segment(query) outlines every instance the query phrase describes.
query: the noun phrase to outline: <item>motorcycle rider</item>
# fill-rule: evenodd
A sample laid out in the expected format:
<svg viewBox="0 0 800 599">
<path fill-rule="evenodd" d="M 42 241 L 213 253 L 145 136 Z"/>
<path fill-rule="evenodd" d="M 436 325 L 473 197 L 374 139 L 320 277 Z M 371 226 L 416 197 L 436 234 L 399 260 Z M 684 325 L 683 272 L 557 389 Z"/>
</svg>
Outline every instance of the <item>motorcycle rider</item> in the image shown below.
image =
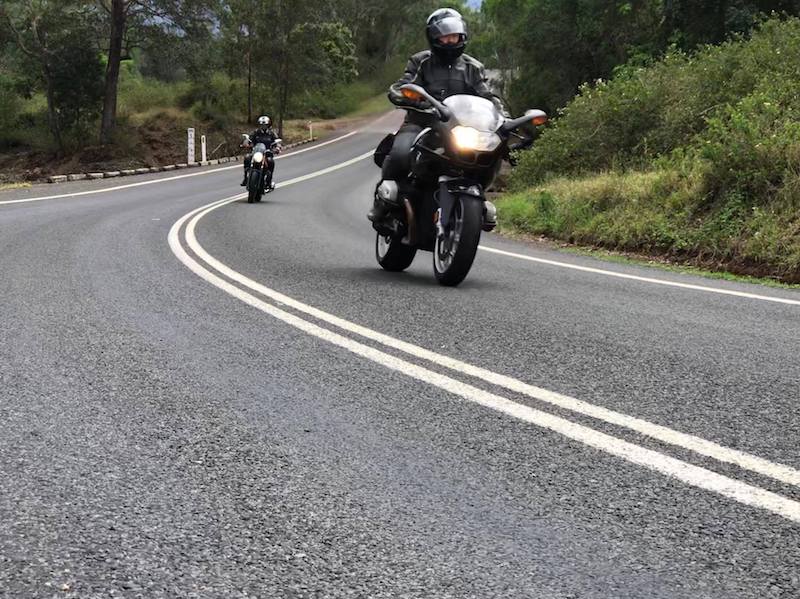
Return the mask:
<svg viewBox="0 0 800 599">
<path fill-rule="evenodd" d="M 409 59 L 403 76 L 391 86 L 388 95 L 390 101 L 398 106 L 411 108 L 395 136 L 392 147 L 382 164 L 382 181 L 396 182 L 400 191 L 395 198 L 380 197 L 376 194 L 373 207 L 367 218 L 377 224 L 399 203 L 399 198 L 408 182 L 407 177 L 410 167 L 410 151 L 416 137 L 432 118 L 422 111 L 431 107 L 427 101 L 414 101 L 404 97 L 399 87 L 411 83 L 421 86 L 430 94 L 441 101 L 452 95 L 463 94 L 475 95 L 491 100 L 503 114 L 508 115 L 500 100 L 488 87 L 483 64 L 464 52 L 468 38 L 466 23 L 460 13 L 453 9 L 445 8 L 434 11 L 427 20 L 426 35 L 430 49 L 415 54 Z"/>
<path fill-rule="evenodd" d="M 256 144 L 261 143 L 269 150 L 278 137 L 272 128 L 272 122 L 269 116 L 263 115 L 258 118 L 257 122 L 258 128 L 250 134 L 251 151 L 245 156 L 244 163 L 244 177 L 241 186 L 247 186 L 248 171 L 250 167 L 253 153 L 252 149 Z M 266 189 L 272 188 L 272 181 L 275 164 L 273 156 L 267 155 L 267 172 Z"/>
</svg>

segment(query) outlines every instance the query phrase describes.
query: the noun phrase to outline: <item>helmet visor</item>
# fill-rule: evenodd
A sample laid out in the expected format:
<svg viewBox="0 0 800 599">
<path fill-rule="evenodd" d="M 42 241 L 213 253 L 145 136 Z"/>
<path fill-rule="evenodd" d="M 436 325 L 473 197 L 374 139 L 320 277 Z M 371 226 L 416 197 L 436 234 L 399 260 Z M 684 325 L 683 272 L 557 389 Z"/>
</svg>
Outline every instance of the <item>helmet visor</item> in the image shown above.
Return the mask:
<svg viewBox="0 0 800 599">
<path fill-rule="evenodd" d="M 466 35 L 466 27 L 463 19 L 456 17 L 446 17 L 446 18 L 431 24 L 429 28 L 431 38 L 437 39 L 443 36 L 456 34 L 461 35 Z"/>
</svg>

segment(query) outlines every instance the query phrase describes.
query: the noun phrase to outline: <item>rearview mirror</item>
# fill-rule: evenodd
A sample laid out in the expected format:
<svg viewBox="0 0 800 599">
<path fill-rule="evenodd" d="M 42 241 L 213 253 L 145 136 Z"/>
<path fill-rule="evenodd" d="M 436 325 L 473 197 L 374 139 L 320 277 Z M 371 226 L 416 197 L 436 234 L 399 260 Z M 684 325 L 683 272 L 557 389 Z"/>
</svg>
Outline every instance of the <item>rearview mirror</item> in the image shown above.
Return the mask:
<svg viewBox="0 0 800 599">
<path fill-rule="evenodd" d="M 528 110 L 525 114 L 531 119 L 531 123 L 536 126 L 540 126 L 546 124 L 548 121 L 548 117 L 546 113 L 540 110 Z"/>
<path fill-rule="evenodd" d="M 510 132 L 526 124 L 532 124 L 536 126 L 545 125 L 548 121 L 548 116 L 544 111 L 538 110 L 527 110 L 524 116 L 508 121 L 501 128 L 506 132 Z"/>
</svg>

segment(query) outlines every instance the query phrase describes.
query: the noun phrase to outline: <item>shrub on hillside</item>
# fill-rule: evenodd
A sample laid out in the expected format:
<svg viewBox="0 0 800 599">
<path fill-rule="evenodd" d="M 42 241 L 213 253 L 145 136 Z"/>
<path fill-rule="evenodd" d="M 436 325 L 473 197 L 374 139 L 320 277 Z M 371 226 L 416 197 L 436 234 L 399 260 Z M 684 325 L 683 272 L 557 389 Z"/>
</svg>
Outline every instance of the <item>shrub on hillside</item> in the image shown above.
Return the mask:
<svg viewBox="0 0 800 599">
<path fill-rule="evenodd" d="M 579 94 L 564 110 L 553 126 L 542 135 L 534 148 L 522 155 L 519 167 L 512 178 L 512 185 L 518 189 L 541 181 L 549 175 L 584 173 L 614 168 L 641 167 L 680 148 L 695 145 L 697 136 L 707 130 L 715 118 L 723 118 L 731 108 L 753 93 L 765 98 L 785 93 L 775 88 L 789 81 L 800 81 L 800 20 L 793 19 L 786 21 L 775 20 L 764 22 L 748 41 L 734 40 L 717 47 L 707 47 L 692 57 L 673 52 L 653 66 L 622 68 L 613 80 L 584 86 Z"/>
<path fill-rule="evenodd" d="M 501 216 L 518 230 L 613 248 L 689 256 L 745 272 L 769 274 L 793 281 L 800 281 L 800 20 L 766 22 L 749 41 L 730 42 L 718 48 L 707 48 L 694 57 L 673 55 L 647 69 L 629 70 L 613 81 L 587 88 L 565 111 L 561 119 L 541 137 L 536 148 L 524 154 L 512 179 L 514 188 L 525 191 L 500 204 Z"/>
<path fill-rule="evenodd" d="M 378 93 L 376 86 L 365 81 L 357 81 L 349 83 L 334 85 L 324 89 L 310 89 L 298 96 L 294 103 L 292 114 L 293 118 L 307 117 L 326 118 L 335 118 L 354 111 L 364 102 Z"/>
<path fill-rule="evenodd" d="M 185 89 L 178 99 L 179 106 L 186 109 L 191 109 L 192 114 L 199 120 L 210 122 L 221 128 L 225 128 L 240 119 L 242 114 L 246 114 L 246 106 L 247 100 L 246 89 L 240 80 L 234 79 L 220 72 L 213 72 L 206 81 L 198 81 L 193 83 Z"/>
<path fill-rule="evenodd" d="M 176 106 L 180 97 L 186 93 L 189 86 L 186 82 L 166 82 L 142 76 L 134 69 L 124 69 L 120 78 L 118 97 L 118 114 L 125 116 Z"/>
<path fill-rule="evenodd" d="M 19 119 L 22 106 L 22 102 L 11 79 L 0 74 L 0 141 L 0 147 L 8 145 L 14 142 L 13 135 Z"/>
</svg>

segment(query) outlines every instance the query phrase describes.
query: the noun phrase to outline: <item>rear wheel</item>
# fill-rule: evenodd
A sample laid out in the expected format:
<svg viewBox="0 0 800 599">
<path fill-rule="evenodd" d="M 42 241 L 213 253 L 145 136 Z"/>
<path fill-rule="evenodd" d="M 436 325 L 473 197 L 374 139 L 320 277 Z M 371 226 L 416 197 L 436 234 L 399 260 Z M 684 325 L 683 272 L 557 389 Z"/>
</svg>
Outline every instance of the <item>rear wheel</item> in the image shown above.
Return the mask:
<svg viewBox="0 0 800 599">
<path fill-rule="evenodd" d="M 456 286 L 462 282 L 467 275 L 474 260 L 480 240 L 481 229 L 483 214 L 483 203 L 470 198 L 459 197 L 456 202 L 450 230 L 444 238 L 437 238 L 433 254 L 434 271 L 437 281 L 443 286 Z"/>
<path fill-rule="evenodd" d="M 399 238 L 377 234 L 376 237 L 376 257 L 377 261 L 382 268 L 391 272 L 399 272 L 403 271 L 409 267 L 413 261 L 416 253 L 416 248 L 411 247 L 402 244 Z"/>
<path fill-rule="evenodd" d="M 251 169 L 249 174 L 247 187 L 248 191 L 248 203 L 252 203 L 260 201 L 260 182 L 261 174 L 258 169 Z"/>
</svg>

